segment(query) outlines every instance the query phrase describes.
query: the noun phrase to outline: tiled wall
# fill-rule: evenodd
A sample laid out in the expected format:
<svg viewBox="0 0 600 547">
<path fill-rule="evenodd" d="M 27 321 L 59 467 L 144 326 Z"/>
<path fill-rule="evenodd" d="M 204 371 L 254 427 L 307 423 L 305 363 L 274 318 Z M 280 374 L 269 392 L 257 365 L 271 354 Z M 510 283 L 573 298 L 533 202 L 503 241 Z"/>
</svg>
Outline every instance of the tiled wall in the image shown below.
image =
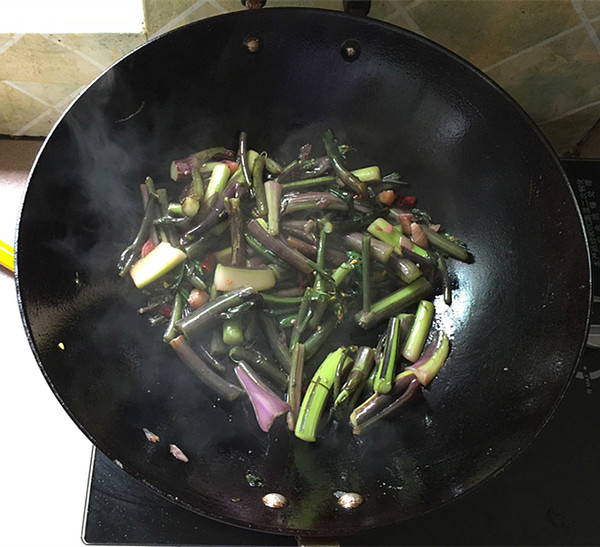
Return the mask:
<svg viewBox="0 0 600 547">
<path fill-rule="evenodd" d="M 600 118 L 600 0 L 373 0 L 369 16 L 403 27 L 428 37 L 454 51 L 485 71 L 516 99 L 540 126 L 560 154 L 570 153 Z M 0 34 L 0 134 L 42 136 L 46 134 L 63 111 L 89 82 L 113 62 L 147 40 L 175 27 L 209 16 L 245 9 L 239 0 L 144 0 L 145 28 L 136 34 L 83 34 L 53 35 L 31 34 Z M 268 0 L 265 9 L 280 6 L 320 7 L 343 10 L 343 0 L 308 0 L 302 1 Z"/>
</svg>

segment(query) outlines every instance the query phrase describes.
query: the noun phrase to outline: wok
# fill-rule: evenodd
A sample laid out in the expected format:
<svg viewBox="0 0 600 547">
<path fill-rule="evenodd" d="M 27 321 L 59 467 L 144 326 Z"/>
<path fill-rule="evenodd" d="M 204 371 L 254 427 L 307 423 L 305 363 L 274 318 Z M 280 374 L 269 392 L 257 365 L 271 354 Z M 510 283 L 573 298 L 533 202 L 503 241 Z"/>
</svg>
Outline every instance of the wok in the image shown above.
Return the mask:
<svg viewBox="0 0 600 547">
<path fill-rule="evenodd" d="M 18 229 L 16 280 L 23 321 L 40 368 L 65 410 L 100 450 L 144 485 L 195 512 L 235 525 L 281 534 L 341 535 L 396 522 L 430 511 L 475 488 L 518 456 L 549 418 L 570 379 L 584 343 L 590 299 L 590 266 L 580 215 L 556 156 L 533 123 L 507 94 L 467 62 L 422 37 L 380 22 L 324 10 L 268 9 L 218 16 L 175 30 L 139 48 L 101 75 L 64 114 L 45 142 L 29 178 Z M 335 436 L 307 444 L 292 438 L 282 422 L 265 435 L 252 426 L 247 405 L 218 403 L 137 313 L 140 295 L 116 275 L 116 259 L 135 233 L 141 217 L 138 186 L 148 174 L 165 182 L 170 161 L 215 144 L 236 148 L 238 131 L 247 131 L 252 145 L 288 160 L 307 142 L 319 144 L 327 127 L 356 150 L 348 157 L 352 167 L 378 163 L 384 172 L 399 171 L 425 210 L 468 245 L 475 258 L 473 264 L 451 263 L 451 273 L 457 285 L 451 308 L 436 301 L 437 323 L 452 336 L 451 357 L 420 400 L 399 416 L 358 439 Z M 343 509 L 336 502 L 336 492 L 359 492 L 366 501 L 354 510 Z M 284 494 L 289 504 L 279 511 L 265 507 L 260 498 L 269 491 Z M 186 465 L 168 454 L 168 443 L 176 443 L 191 459 Z M 149 443 L 141 429 L 148 428 L 162 438 L 158 444 Z M 261 477 L 263 487 L 251 486 L 246 475 Z M 256 52 L 246 48 L 248 38 L 258 38 Z"/>
</svg>

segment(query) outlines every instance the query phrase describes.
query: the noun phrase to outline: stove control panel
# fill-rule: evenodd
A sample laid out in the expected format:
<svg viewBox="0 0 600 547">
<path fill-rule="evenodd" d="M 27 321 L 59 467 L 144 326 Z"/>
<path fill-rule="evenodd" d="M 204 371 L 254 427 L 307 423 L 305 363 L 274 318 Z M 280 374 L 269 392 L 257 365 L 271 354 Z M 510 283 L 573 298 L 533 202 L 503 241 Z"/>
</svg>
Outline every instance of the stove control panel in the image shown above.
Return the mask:
<svg viewBox="0 0 600 547">
<path fill-rule="evenodd" d="M 561 163 L 569 180 L 580 208 L 587 236 L 592 265 L 593 302 L 589 333 L 587 343 L 588 347 L 596 349 L 600 348 L 600 159 L 564 159 Z"/>
</svg>

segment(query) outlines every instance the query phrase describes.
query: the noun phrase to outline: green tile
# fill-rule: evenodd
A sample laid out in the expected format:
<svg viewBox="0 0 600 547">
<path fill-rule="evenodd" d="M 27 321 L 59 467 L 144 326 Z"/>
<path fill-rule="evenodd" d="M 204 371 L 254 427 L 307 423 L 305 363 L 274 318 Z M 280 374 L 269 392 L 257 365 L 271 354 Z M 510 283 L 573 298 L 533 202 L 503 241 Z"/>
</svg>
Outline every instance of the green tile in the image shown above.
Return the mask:
<svg viewBox="0 0 600 547">
<path fill-rule="evenodd" d="M 1 51 L 6 47 L 8 47 L 11 42 L 15 40 L 16 35 L 13 33 L 0 33 L 0 51 Z"/>
<path fill-rule="evenodd" d="M 50 131 L 54 126 L 60 117 L 61 113 L 55 110 L 50 110 L 45 112 L 42 116 L 38 117 L 33 124 L 29 125 L 25 130 L 19 134 L 23 136 L 34 137 L 46 137 Z"/>
<path fill-rule="evenodd" d="M 580 23 L 580 19 L 570 0 L 509 0 L 497 1 L 475 0 L 458 0 L 450 1 L 426 0 L 413 4 L 409 11 L 411 16 L 428 37 L 462 56 L 480 68 L 484 68 Z"/>
<path fill-rule="evenodd" d="M 408 12 L 407 8 L 412 2 L 412 0 L 380 0 L 378 1 L 373 1 L 369 13 L 369 18 L 377 19 L 394 25 L 403 28 L 420 33 L 420 29 Z"/>
<path fill-rule="evenodd" d="M 57 42 L 38 34 L 26 34 L 16 43 L 0 54 L 0 80 L 51 82 L 59 82 L 69 84 L 87 84 L 102 71 L 102 66 L 95 62 L 63 47 Z"/>
<path fill-rule="evenodd" d="M 59 42 L 64 46 L 72 50 L 76 50 L 90 59 L 96 62 L 103 67 L 107 67 L 146 41 L 144 33 L 78 33 L 76 34 L 57 34 L 49 35 L 49 38 Z"/>
<path fill-rule="evenodd" d="M 48 110 L 48 106 L 32 98 L 4 82 L 0 82 L 0 134 L 15 134 L 23 127 Z"/>
<path fill-rule="evenodd" d="M 600 100 L 600 54 L 594 45 L 585 28 L 579 28 L 543 45 L 531 49 L 495 67 L 488 71 L 489 76 L 496 81 L 521 104 L 524 109 L 539 123 L 562 116 L 575 109 Z"/>
<path fill-rule="evenodd" d="M 51 82 L 21 81 L 12 81 L 11 83 L 29 97 L 34 98 L 47 105 L 56 107 L 57 109 L 61 110 L 69 106 L 83 88 L 83 86 L 78 84 L 57 83 Z"/>
<path fill-rule="evenodd" d="M 149 35 L 153 35 L 158 31 L 167 25 L 177 17 L 195 4 L 195 0 L 143 0 L 144 4 L 144 10 L 145 26 Z"/>
<path fill-rule="evenodd" d="M 577 147 L 582 141 L 600 118 L 600 103 L 581 110 L 577 112 L 559 119 L 540 125 L 540 129 L 560 156 L 572 155 L 577 155 Z"/>
<path fill-rule="evenodd" d="M 230 12 L 239 11 L 247 9 L 242 4 L 240 0 L 216 0 L 216 2 L 220 7 L 220 8 L 226 12 Z"/>
<path fill-rule="evenodd" d="M 584 13 L 587 18 L 592 19 L 600 16 L 600 0 L 580 0 L 579 4 L 580 4 Z"/>
</svg>

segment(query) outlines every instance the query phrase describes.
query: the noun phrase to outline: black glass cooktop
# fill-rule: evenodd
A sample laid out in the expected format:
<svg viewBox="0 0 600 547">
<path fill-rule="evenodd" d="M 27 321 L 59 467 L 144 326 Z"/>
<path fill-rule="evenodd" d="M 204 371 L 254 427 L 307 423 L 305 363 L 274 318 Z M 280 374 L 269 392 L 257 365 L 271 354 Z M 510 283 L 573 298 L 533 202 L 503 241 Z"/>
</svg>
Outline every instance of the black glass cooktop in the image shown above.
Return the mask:
<svg viewBox="0 0 600 547">
<path fill-rule="evenodd" d="M 399 524 L 353 536 L 336 538 L 340 545 L 600 545 L 600 350 L 588 347 L 561 404 L 545 428 L 520 457 L 496 477 L 453 503 L 428 515 Z M 105 545 L 283 545 L 297 545 L 297 539 L 240 529 L 202 517 L 166 500 L 133 479 L 99 452 L 94 451 L 92 462 L 82 540 L 88 544 Z M 587 229 L 595 276 L 599 273 L 600 218 L 596 206 L 596 196 L 600 197 L 600 161 L 567 160 L 563 163 L 578 199 Z M 596 305 L 591 322 L 600 323 L 600 303 Z"/>
</svg>

